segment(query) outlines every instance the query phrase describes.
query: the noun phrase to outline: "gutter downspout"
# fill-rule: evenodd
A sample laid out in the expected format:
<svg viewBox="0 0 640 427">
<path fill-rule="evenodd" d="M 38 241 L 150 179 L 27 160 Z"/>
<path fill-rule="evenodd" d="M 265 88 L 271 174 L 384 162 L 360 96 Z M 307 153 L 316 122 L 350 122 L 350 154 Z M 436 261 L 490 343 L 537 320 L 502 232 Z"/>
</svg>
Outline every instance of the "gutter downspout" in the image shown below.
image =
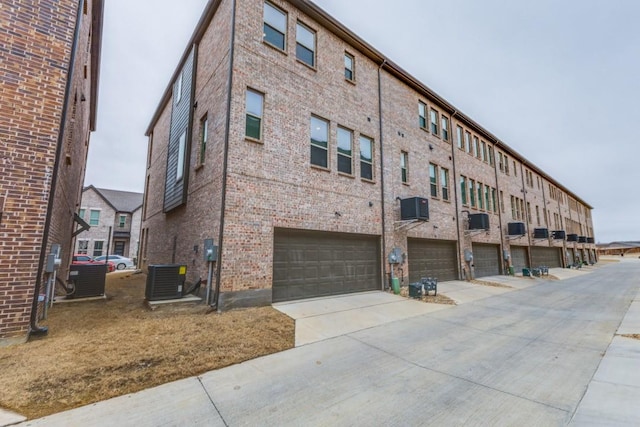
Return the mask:
<svg viewBox="0 0 640 427">
<path fill-rule="evenodd" d="M 457 110 L 454 110 L 449 121 L 450 131 L 451 139 L 450 137 L 452 160 L 452 165 L 454 181 L 453 185 L 454 189 L 455 204 L 456 216 L 455 214 L 458 245 L 462 243 L 460 231 L 460 214 L 458 198 L 458 187 L 459 183 L 456 166 L 456 154 L 455 156 L 456 148 L 453 139 L 453 121 L 458 112 Z M 462 270 L 461 249 L 460 246 L 456 252 L 457 261 L 458 277 L 462 281 Z"/>
<path fill-rule="evenodd" d="M 48 327 L 41 327 L 37 325 L 37 315 L 38 301 L 41 285 L 41 281 L 46 254 L 51 223 L 51 215 L 55 198 L 55 193 L 62 148 L 64 144 L 64 133 L 74 70 L 76 52 L 82 20 L 82 15 L 84 0 L 79 0 L 76 16 L 76 23 L 69 62 L 65 92 L 60 123 L 60 131 L 58 134 L 55 158 L 51 180 L 51 189 L 47 206 L 47 215 L 44 227 L 38 267 L 31 311 L 29 336 L 42 336 L 48 333 Z"/>
<path fill-rule="evenodd" d="M 226 123 L 224 151 L 222 186 L 221 212 L 218 242 L 218 249 L 216 271 L 216 281 L 214 293 L 214 301 L 210 305 L 214 310 L 218 310 L 218 306 L 220 293 L 222 261 L 223 243 L 225 219 L 227 179 L 228 173 L 228 158 L 230 138 L 231 114 L 233 79 L 234 53 L 236 25 L 236 0 L 232 0 L 232 16 L 230 46 L 230 55 L 227 86 L 228 96 L 227 100 Z M 207 301 L 208 305 L 211 302 Z"/>
<path fill-rule="evenodd" d="M 507 272 L 504 267 L 505 265 L 505 241 L 504 234 L 502 213 L 503 205 L 503 200 L 500 196 L 500 186 L 498 176 L 498 169 L 495 156 L 499 143 L 496 139 L 494 146 L 493 153 L 493 166 L 495 175 L 498 204 L 499 205 L 498 209 L 500 236 L 500 247 L 501 251 L 500 255 L 501 259 L 501 271 L 506 276 Z"/>
<path fill-rule="evenodd" d="M 387 284 L 386 255 L 386 224 L 385 197 L 384 174 L 384 161 L 383 138 L 383 119 L 382 98 L 381 75 L 381 71 L 388 60 L 384 59 L 378 68 L 378 91 L 379 123 L 380 159 L 381 203 L 381 215 L 382 237 L 382 262 L 383 270 L 382 291 L 387 288 L 386 282 Z"/>
</svg>

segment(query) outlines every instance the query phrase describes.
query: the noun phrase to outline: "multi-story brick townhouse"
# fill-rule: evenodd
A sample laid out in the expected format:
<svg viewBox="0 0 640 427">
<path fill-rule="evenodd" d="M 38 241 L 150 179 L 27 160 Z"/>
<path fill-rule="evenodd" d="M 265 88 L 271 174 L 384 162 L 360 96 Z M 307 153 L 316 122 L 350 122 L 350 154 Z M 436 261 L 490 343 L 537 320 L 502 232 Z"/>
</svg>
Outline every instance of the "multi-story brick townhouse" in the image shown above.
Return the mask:
<svg viewBox="0 0 640 427">
<path fill-rule="evenodd" d="M 53 244 L 59 244 L 62 263 L 58 269 L 58 276 L 67 276 L 72 253 L 73 234 L 75 229 L 74 214 L 78 211 L 84 175 L 90 132 L 95 130 L 103 9 L 103 0 L 1 0 L 0 5 L 0 295 L 0 345 L 23 342 L 30 333 L 44 334 L 47 329 L 37 324 L 38 296 L 43 293 L 48 274 L 45 262 Z"/>
<path fill-rule="evenodd" d="M 144 265 L 176 262 L 188 265 L 188 280 L 207 277 L 207 264 L 203 257 L 203 239 L 212 238 L 218 246 L 213 303 L 220 309 L 365 290 L 384 289 L 393 275 L 406 283 L 427 275 L 446 280 L 499 274 L 526 266 L 564 266 L 578 256 L 595 261 L 591 206 L 350 31 L 309 0 L 211 0 L 208 5 L 150 123 L 141 255 Z M 425 207 L 428 202 L 428 220 L 413 218 Z M 398 264 L 388 257 L 397 253 Z"/>
<path fill-rule="evenodd" d="M 96 257 L 101 255 L 113 254 L 136 259 L 139 243 L 143 194 L 141 193 L 99 188 L 90 185 L 83 189 L 81 203 L 78 215 L 91 227 L 87 230 L 83 231 L 77 235 L 75 245 L 75 253 L 88 255 Z"/>
</svg>

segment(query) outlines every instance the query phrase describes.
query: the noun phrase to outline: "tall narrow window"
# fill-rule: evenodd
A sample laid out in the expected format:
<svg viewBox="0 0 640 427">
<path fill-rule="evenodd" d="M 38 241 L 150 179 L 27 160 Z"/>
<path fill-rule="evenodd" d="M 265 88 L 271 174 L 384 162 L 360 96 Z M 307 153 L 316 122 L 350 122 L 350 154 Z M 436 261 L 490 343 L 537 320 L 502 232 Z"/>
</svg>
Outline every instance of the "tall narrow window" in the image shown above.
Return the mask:
<svg viewBox="0 0 640 427">
<path fill-rule="evenodd" d="M 437 172 L 437 166 L 431 163 L 429 165 L 430 187 L 430 193 L 432 197 L 438 197 L 438 184 L 437 179 L 438 181 Z"/>
<path fill-rule="evenodd" d="M 500 191 L 500 198 L 501 212 L 504 213 L 505 213 L 506 207 L 505 209 L 504 195 L 503 191 Z"/>
<path fill-rule="evenodd" d="M 492 207 L 491 207 L 490 188 L 488 185 L 485 185 L 484 189 L 485 195 L 485 207 L 487 211 L 491 211 Z"/>
<path fill-rule="evenodd" d="M 310 127 L 311 159 L 311 164 L 325 168 L 328 168 L 328 135 L 329 123 L 325 120 L 312 116 L 310 122 Z"/>
<path fill-rule="evenodd" d="M 462 205 L 468 205 L 467 190 L 467 179 L 465 176 L 461 176 L 460 179 L 460 191 L 462 203 Z"/>
<path fill-rule="evenodd" d="M 175 84 L 174 90 L 174 94 L 175 104 L 179 103 L 182 97 L 183 78 L 182 71 L 179 75 Z"/>
<path fill-rule="evenodd" d="M 360 136 L 359 142 L 360 148 L 360 174 L 362 179 L 373 180 L 373 140 L 369 138 L 364 136 Z"/>
<path fill-rule="evenodd" d="M 85 214 L 85 209 L 83 208 L 81 209 L 79 209 L 78 216 L 82 219 L 84 220 Z"/>
<path fill-rule="evenodd" d="M 442 199 L 448 201 L 449 199 L 449 173 L 448 169 L 442 168 L 440 170 L 440 182 L 442 195 Z"/>
<path fill-rule="evenodd" d="M 178 155 L 176 172 L 176 176 L 175 180 L 178 181 L 182 179 L 184 174 L 185 153 L 186 149 L 186 129 L 181 135 L 179 140 L 178 147 Z"/>
<path fill-rule="evenodd" d="M 441 120 L 442 136 L 443 140 L 448 141 L 449 141 L 449 121 L 448 117 L 444 116 L 441 116 Z"/>
<path fill-rule="evenodd" d="M 469 132 L 465 132 L 465 150 L 467 153 L 471 153 L 471 135 Z"/>
<path fill-rule="evenodd" d="M 512 216 L 513 220 L 517 220 L 516 201 L 514 196 L 511 196 L 510 198 L 511 204 Z"/>
<path fill-rule="evenodd" d="M 126 225 L 126 215 L 119 215 L 119 222 L 118 227 L 120 228 L 124 228 Z"/>
<path fill-rule="evenodd" d="M 458 148 L 460 149 L 464 149 L 463 133 L 463 129 L 459 126 L 457 126 L 456 130 L 457 136 L 457 140 Z"/>
<path fill-rule="evenodd" d="M 532 213 L 530 201 L 526 203 L 527 213 L 527 223 L 531 223 L 532 221 Z"/>
<path fill-rule="evenodd" d="M 430 111 L 430 129 L 431 133 L 435 135 L 439 135 L 438 113 L 438 112 L 432 109 Z"/>
<path fill-rule="evenodd" d="M 299 60 L 312 67 L 315 67 L 315 63 L 316 33 L 298 21 L 297 25 L 296 40 L 296 55 Z"/>
<path fill-rule="evenodd" d="M 345 79 L 349 81 L 354 82 L 355 80 L 355 57 L 347 53 L 346 52 L 344 57 L 345 67 Z"/>
<path fill-rule="evenodd" d="M 536 222 L 539 227 L 540 225 L 540 212 L 539 207 L 540 206 L 536 205 Z"/>
<path fill-rule="evenodd" d="M 425 104 L 421 102 L 419 102 L 419 124 L 420 128 L 425 129 L 427 128 L 427 119 L 426 114 L 427 108 Z"/>
<path fill-rule="evenodd" d="M 206 152 L 206 147 L 208 136 L 208 116 L 206 115 L 201 119 L 200 126 L 200 143 L 199 160 L 199 164 L 204 164 Z"/>
<path fill-rule="evenodd" d="M 403 183 L 408 183 L 408 153 L 403 151 L 401 153 L 401 178 Z"/>
<path fill-rule="evenodd" d="M 504 172 L 504 157 L 502 152 L 499 152 L 498 154 L 499 164 L 499 168 L 501 172 Z"/>
<path fill-rule="evenodd" d="M 352 176 L 352 156 L 353 132 L 344 128 L 338 127 L 337 134 L 337 157 L 338 171 Z"/>
<path fill-rule="evenodd" d="M 478 137 L 474 136 L 473 137 L 473 156 L 478 158 L 480 155 L 479 145 L 479 141 Z"/>
<path fill-rule="evenodd" d="M 483 187 L 483 184 L 478 182 L 477 185 L 478 206 L 479 209 L 484 209 Z"/>
<path fill-rule="evenodd" d="M 481 141 L 481 160 L 485 162 L 487 162 L 487 146 L 485 141 Z"/>
<path fill-rule="evenodd" d="M 518 177 L 516 162 L 517 161 L 513 160 L 513 164 L 514 176 Z"/>
<path fill-rule="evenodd" d="M 287 22 L 287 17 L 286 13 L 268 2 L 265 2 L 264 7 L 264 17 L 263 40 L 273 46 L 281 50 L 285 50 Z"/>
<path fill-rule="evenodd" d="M 497 199 L 496 194 L 496 189 L 494 188 L 491 189 L 492 204 L 493 208 L 493 212 L 498 213 Z"/>
<path fill-rule="evenodd" d="M 493 166 L 494 166 L 495 159 L 494 158 L 494 152 L 493 147 L 489 145 L 488 148 L 488 160 L 490 165 Z"/>
<path fill-rule="evenodd" d="M 470 201 L 471 207 L 476 207 L 475 188 L 475 181 L 471 179 L 469 181 L 469 187 Z"/>
<path fill-rule="evenodd" d="M 247 89 L 246 96 L 246 137 L 256 140 L 261 140 L 262 132 L 262 121 L 263 111 L 264 95 L 251 89 Z"/>
<path fill-rule="evenodd" d="M 94 241 L 93 257 L 95 257 L 102 256 L 104 241 Z"/>
</svg>

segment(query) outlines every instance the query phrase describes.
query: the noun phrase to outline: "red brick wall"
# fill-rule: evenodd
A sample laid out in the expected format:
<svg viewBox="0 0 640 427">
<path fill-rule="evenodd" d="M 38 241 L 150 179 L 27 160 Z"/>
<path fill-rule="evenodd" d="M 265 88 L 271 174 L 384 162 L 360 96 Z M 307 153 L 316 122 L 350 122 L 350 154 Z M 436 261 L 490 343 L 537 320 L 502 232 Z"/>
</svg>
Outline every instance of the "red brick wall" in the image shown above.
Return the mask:
<svg viewBox="0 0 640 427">
<path fill-rule="evenodd" d="M 27 0 L 4 0 L 0 12 L 0 46 L 7 46 L 6 50 L 0 50 L 0 78 L 2 82 L 0 93 L 0 192 L 5 198 L 0 234 L 0 344 L 24 340 L 27 335 L 49 200 L 51 192 L 56 150 L 60 127 L 78 4 L 76 0 L 45 1 Z M 84 78 L 84 65 L 91 14 L 84 16 L 82 38 L 79 42 L 72 93 L 78 90 L 78 103 L 74 122 L 69 110 L 64 128 L 65 136 L 51 225 L 50 242 L 62 243 L 68 256 L 71 225 L 69 219 L 75 207 L 84 173 L 88 135 L 87 121 L 90 92 Z M 81 102 L 80 97 L 83 92 L 87 101 Z M 71 165 L 67 166 L 66 157 L 68 153 Z M 75 97 L 71 95 L 70 111 Z"/>
</svg>

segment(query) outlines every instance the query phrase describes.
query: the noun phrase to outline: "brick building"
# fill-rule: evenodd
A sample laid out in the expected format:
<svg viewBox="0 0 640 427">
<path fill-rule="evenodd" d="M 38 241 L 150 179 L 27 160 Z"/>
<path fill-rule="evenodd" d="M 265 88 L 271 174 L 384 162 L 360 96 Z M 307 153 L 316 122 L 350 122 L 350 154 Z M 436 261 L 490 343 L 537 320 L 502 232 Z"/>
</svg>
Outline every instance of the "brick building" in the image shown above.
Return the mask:
<svg viewBox="0 0 640 427">
<path fill-rule="evenodd" d="M 95 131 L 103 8 L 103 0 L 61 0 L 57 1 L 3 0 L 0 9 L 0 139 L 0 345 L 25 341 L 29 333 L 45 333 L 45 329 L 38 326 L 36 313 L 38 294 L 43 292 L 46 278 L 45 261 L 53 243 L 61 245 L 62 264 L 57 274 L 66 276 L 71 258 L 75 213 L 78 209 L 84 176 L 90 131 Z"/>
<path fill-rule="evenodd" d="M 75 245 L 75 253 L 86 254 L 96 257 L 110 253 L 136 259 L 137 255 L 140 233 L 143 194 L 140 193 L 98 188 L 91 185 L 83 188 L 81 203 L 78 215 L 91 227 L 77 235 Z"/>
<path fill-rule="evenodd" d="M 149 140 L 141 252 L 143 265 L 177 262 L 189 265 L 188 279 L 206 278 L 208 267 L 202 256 L 203 239 L 212 238 L 219 247 L 214 288 L 220 291 L 214 302 L 220 309 L 309 297 L 385 288 L 393 275 L 405 283 L 430 275 L 445 280 L 486 276 L 538 265 L 563 266 L 577 258 L 595 260 L 591 206 L 350 31 L 309 0 L 211 0 L 208 5 L 147 129 Z M 389 254 L 398 253 L 400 263 L 390 263 Z"/>
</svg>

